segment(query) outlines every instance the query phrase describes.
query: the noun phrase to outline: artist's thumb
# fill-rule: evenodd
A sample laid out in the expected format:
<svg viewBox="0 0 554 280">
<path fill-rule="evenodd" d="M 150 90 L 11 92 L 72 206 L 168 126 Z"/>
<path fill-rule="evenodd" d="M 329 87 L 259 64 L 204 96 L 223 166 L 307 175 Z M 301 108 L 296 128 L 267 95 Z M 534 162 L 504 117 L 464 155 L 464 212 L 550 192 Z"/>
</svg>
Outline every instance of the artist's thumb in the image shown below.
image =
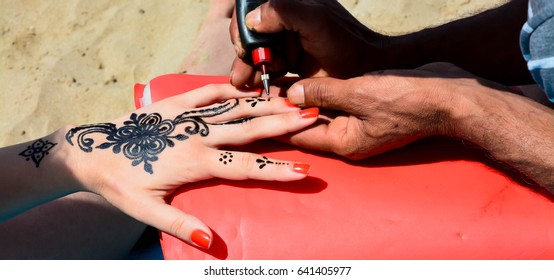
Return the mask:
<svg viewBox="0 0 554 280">
<path fill-rule="evenodd" d="M 332 78 L 309 78 L 298 81 L 290 87 L 287 92 L 288 98 L 292 103 L 302 107 L 318 107 L 323 109 L 327 109 L 349 111 L 350 103 L 348 98 L 349 94 L 352 90 L 349 86 L 348 80 L 343 80 Z"/>
</svg>

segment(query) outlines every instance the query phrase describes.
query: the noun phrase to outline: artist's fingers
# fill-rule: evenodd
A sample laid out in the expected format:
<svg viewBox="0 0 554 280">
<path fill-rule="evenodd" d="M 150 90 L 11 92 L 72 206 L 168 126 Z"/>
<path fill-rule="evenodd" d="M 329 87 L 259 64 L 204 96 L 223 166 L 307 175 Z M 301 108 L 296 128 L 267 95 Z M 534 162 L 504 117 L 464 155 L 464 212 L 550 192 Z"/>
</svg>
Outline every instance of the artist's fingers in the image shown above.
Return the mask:
<svg viewBox="0 0 554 280">
<path fill-rule="evenodd" d="M 288 96 L 291 102 L 300 106 L 315 106 L 327 109 L 340 110 L 348 112 L 354 107 L 360 107 L 358 103 L 352 102 L 353 98 L 357 98 L 359 93 L 355 91 L 359 88 L 354 88 L 350 80 L 343 80 L 332 78 L 312 78 L 308 79 L 303 79 L 292 85 L 288 91 Z"/>
<path fill-rule="evenodd" d="M 231 41 L 234 46 L 235 52 L 237 56 L 234 60 L 231 67 L 230 78 L 230 84 L 238 88 L 250 87 L 254 87 L 261 84 L 261 78 L 255 78 L 259 76 L 253 66 L 243 60 L 247 57 L 247 53 L 243 46 L 238 29 L 237 16 L 236 9 L 234 9 L 232 18 L 230 24 L 229 30 Z"/>
<path fill-rule="evenodd" d="M 212 146 L 233 145 L 240 145 L 252 142 L 259 139 L 274 137 L 282 135 L 290 132 L 299 130 L 313 124 L 317 119 L 319 112 L 318 108 L 312 108 L 291 112 L 284 114 L 263 116 L 251 119 L 241 122 L 211 126 L 210 136 L 204 139 L 205 143 Z"/>
<path fill-rule="evenodd" d="M 241 41 L 237 23 L 236 14 L 236 9 L 234 9 L 233 15 L 231 21 L 229 29 L 231 40 L 234 46 L 237 56 L 234 60 L 231 67 L 230 78 L 230 84 L 238 88 L 243 88 L 248 86 L 253 87 L 261 84 L 261 79 L 256 77 L 260 75 L 256 75 L 256 71 L 253 66 L 247 63 L 243 60 L 246 56 L 246 51 L 243 46 Z"/>
<path fill-rule="evenodd" d="M 237 56 L 232 64 L 230 76 L 230 83 L 234 86 L 239 88 L 248 87 L 259 87 L 262 85 L 260 71 L 257 67 L 253 67 L 252 62 L 247 59 L 249 55 L 243 45 L 241 40 L 239 30 L 238 30 L 236 9 L 234 9 L 233 17 L 232 17 L 229 29 L 230 37 L 235 49 Z M 272 79 L 284 76 L 287 72 L 285 68 L 286 62 L 278 55 L 274 55 L 273 60 L 269 65 L 269 71 L 270 69 Z"/>
<path fill-rule="evenodd" d="M 129 215 L 142 222 L 174 236 L 182 240 L 201 248 L 208 249 L 213 239 L 211 229 L 197 218 L 165 203 L 162 198 L 153 198 L 146 195 L 134 194 L 129 194 L 125 196 L 125 203 L 119 208 Z"/>
<path fill-rule="evenodd" d="M 329 133 L 329 128 L 328 124 L 321 123 L 304 130 L 287 134 L 277 137 L 277 140 L 294 145 L 299 147 L 304 148 L 311 150 L 317 150 L 321 151 L 332 152 L 337 145 L 336 140 L 333 134 Z"/>
<path fill-rule="evenodd" d="M 234 86 L 239 88 L 250 87 L 256 87 L 257 85 L 261 85 L 261 80 L 259 72 L 251 65 L 247 63 L 243 60 L 237 57 L 233 60 L 230 76 L 230 83 Z"/>
<path fill-rule="evenodd" d="M 223 151 L 214 149 L 206 155 L 208 158 L 206 162 L 208 172 L 214 177 L 233 180 L 241 180 L 250 179 L 270 181 L 290 181 L 303 179 L 307 176 L 310 169 L 310 164 L 287 161 L 273 159 L 263 156 L 251 153 L 231 151 Z"/>
<path fill-rule="evenodd" d="M 165 103 L 170 103 L 181 111 L 185 109 L 189 109 L 201 107 L 221 101 L 236 98 L 240 98 L 260 95 L 261 90 L 257 89 L 246 90 L 244 89 L 238 89 L 229 84 L 210 84 L 194 90 L 171 97 L 163 101 Z"/>
<path fill-rule="evenodd" d="M 348 116 L 337 116 L 329 120 L 320 121 L 306 129 L 288 134 L 277 137 L 278 140 L 287 143 L 303 148 L 311 150 L 315 150 L 331 152 L 341 155 L 345 155 L 348 153 L 348 149 L 356 146 L 351 141 L 352 135 L 346 133 L 348 124 L 353 121 Z"/>
<path fill-rule="evenodd" d="M 287 0 L 283 1 L 271 1 L 271 3 L 264 3 L 248 13 L 245 18 L 245 23 L 249 29 L 255 32 L 266 33 L 276 33 L 288 30 L 292 27 L 287 19 L 292 18 L 297 20 L 299 19 L 303 19 L 310 15 L 311 13 L 302 10 L 298 11 L 302 5 L 296 5 L 295 1 L 290 1 Z M 286 16 L 292 13 L 292 16 Z M 302 15 L 298 16 L 300 12 Z M 286 12 L 282 11 L 286 10 Z"/>
<path fill-rule="evenodd" d="M 233 44 L 235 48 L 236 55 L 240 58 L 244 58 L 246 54 L 241 42 L 239 33 L 238 28 L 236 9 L 233 9 L 233 13 L 230 24 L 229 29 L 230 37 Z"/>
</svg>

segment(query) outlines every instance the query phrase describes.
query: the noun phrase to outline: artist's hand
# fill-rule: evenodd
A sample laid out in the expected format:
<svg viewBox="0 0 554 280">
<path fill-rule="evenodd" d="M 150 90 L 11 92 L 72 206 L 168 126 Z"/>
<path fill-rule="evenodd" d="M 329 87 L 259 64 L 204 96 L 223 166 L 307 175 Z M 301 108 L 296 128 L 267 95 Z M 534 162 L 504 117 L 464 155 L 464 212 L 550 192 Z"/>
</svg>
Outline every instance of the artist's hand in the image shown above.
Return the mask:
<svg viewBox="0 0 554 280">
<path fill-rule="evenodd" d="M 259 33 L 282 33 L 284 36 L 280 42 L 281 45 L 272 46 L 274 60 L 270 66 L 270 70 L 273 78 L 281 76 L 288 72 L 297 74 L 301 77 L 320 77 L 327 76 L 341 78 L 348 78 L 361 75 L 371 70 L 380 69 L 380 51 L 384 36 L 374 33 L 359 22 L 343 7 L 336 0 L 312 1 L 270 0 L 247 15 L 246 22 L 249 28 Z M 231 39 L 234 44 L 238 56 L 234 61 L 231 72 L 231 82 L 234 86 L 241 87 L 245 85 L 260 85 L 260 73 L 244 60 L 246 53 L 242 46 L 238 31 L 236 17 L 232 18 L 230 29 Z"/>
<path fill-rule="evenodd" d="M 265 158 L 259 155 L 223 149 L 219 147 L 245 144 L 258 139 L 277 136 L 306 127 L 316 121 L 318 113 L 317 108 L 301 110 L 283 98 L 259 98 L 257 92 L 240 92 L 230 85 L 211 85 L 206 87 L 158 102 L 112 122 L 75 127 L 68 130 L 64 144 L 69 152 L 72 172 L 81 183 L 83 190 L 100 194 L 115 206 L 136 219 L 200 247 L 207 248 L 212 240 L 212 234 L 209 227 L 196 218 L 168 205 L 165 199 L 184 184 L 216 177 L 234 180 L 252 179 L 285 181 L 298 180 L 306 177 L 310 167 L 306 164 Z"/>
<path fill-rule="evenodd" d="M 418 139 L 432 135 L 447 135 L 456 136 L 454 128 L 456 119 L 463 115 L 454 112 L 464 111 L 464 105 L 457 101 L 456 95 L 464 95 L 463 90 L 469 90 L 473 92 L 487 91 L 499 85 L 479 79 L 450 64 L 438 63 L 424 66 L 415 70 L 393 70 L 376 73 L 370 73 L 364 76 L 345 80 L 330 78 L 315 78 L 302 80 L 293 85 L 288 92 L 288 96 L 292 103 L 304 106 L 318 106 L 321 110 L 328 109 L 331 117 L 305 130 L 293 134 L 282 139 L 296 145 L 306 148 L 333 152 L 351 159 L 361 159 L 403 146 Z"/>
</svg>

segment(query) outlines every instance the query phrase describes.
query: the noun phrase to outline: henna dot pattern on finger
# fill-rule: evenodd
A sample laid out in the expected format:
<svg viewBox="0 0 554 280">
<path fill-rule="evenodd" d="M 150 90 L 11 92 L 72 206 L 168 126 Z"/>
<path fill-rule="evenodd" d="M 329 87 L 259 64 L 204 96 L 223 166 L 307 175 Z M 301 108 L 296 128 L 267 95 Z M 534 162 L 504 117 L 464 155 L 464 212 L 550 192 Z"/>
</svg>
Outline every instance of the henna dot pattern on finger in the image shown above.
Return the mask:
<svg viewBox="0 0 554 280">
<path fill-rule="evenodd" d="M 32 160 L 37 168 L 39 167 L 40 163 L 45 156 L 49 154 L 49 151 L 58 143 L 53 143 L 46 140 L 38 139 L 30 145 L 23 151 L 18 155 L 25 157 L 26 161 Z"/>
<path fill-rule="evenodd" d="M 270 98 L 269 98 L 254 97 L 244 100 L 252 106 L 250 107 L 254 107 L 259 103 L 264 102 L 268 102 L 272 99 Z"/>
<path fill-rule="evenodd" d="M 220 154 L 220 156 L 219 161 L 226 165 L 227 163 L 231 163 L 233 160 L 234 155 L 230 152 L 224 152 Z"/>
<path fill-rule="evenodd" d="M 282 165 L 288 165 L 290 164 L 286 162 L 282 162 L 272 161 L 267 158 L 268 157 L 263 156 L 262 159 L 257 159 L 256 162 L 257 163 L 259 164 L 259 169 L 262 169 L 269 164 Z"/>
<path fill-rule="evenodd" d="M 132 113 L 129 120 L 125 121 L 122 126 L 118 127 L 112 123 L 104 123 L 80 126 L 70 129 L 66 135 L 66 141 L 73 146 L 73 138 L 77 137 L 77 143 L 82 151 L 89 153 L 96 149 L 106 149 L 111 148 L 114 154 L 123 153 L 128 159 L 132 160 L 132 166 L 144 164 L 144 170 L 148 173 L 153 174 L 153 168 L 151 163 L 157 161 L 159 156 L 166 148 L 175 146 L 174 140 L 185 141 L 193 135 L 204 137 L 210 134 L 209 125 L 220 125 L 207 122 L 203 119 L 213 117 L 227 112 L 238 106 L 240 100 L 234 99 L 218 103 L 213 106 L 201 109 L 187 111 L 179 115 L 174 119 L 163 119 L 159 113 L 144 114 Z M 89 135 L 98 133 L 106 135 L 106 141 L 94 147 L 95 140 Z M 174 134 L 179 129 L 181 133 Z"/>
</svg>

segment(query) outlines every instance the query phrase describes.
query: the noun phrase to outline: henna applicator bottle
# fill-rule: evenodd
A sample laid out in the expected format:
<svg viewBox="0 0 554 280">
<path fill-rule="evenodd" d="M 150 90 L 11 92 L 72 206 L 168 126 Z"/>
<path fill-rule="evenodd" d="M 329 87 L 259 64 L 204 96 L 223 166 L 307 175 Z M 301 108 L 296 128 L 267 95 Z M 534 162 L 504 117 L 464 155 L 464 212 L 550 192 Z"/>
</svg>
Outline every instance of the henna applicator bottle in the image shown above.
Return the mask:
<svg viewBox="0 0 554 280">
<path fill-rule="evenodd" d="M 265 92 L 268 96 L 270 92 L 269 90 L 270 82 L 268 70 L 268 65 L 271 61 L 271 52 L 270 47 L 274 38 L 272 35 L 256 33 L 248 29 L 245 22 L 245 18 L 248 13 L 267 1 L 268 0 L 236 0 L 236 12 L 238 28 L 242 44 L 248 55 L 247 59 L 251 60 L 255 66 L 259 66 L 262 73 L 261 78 Z"/>
</svg>

